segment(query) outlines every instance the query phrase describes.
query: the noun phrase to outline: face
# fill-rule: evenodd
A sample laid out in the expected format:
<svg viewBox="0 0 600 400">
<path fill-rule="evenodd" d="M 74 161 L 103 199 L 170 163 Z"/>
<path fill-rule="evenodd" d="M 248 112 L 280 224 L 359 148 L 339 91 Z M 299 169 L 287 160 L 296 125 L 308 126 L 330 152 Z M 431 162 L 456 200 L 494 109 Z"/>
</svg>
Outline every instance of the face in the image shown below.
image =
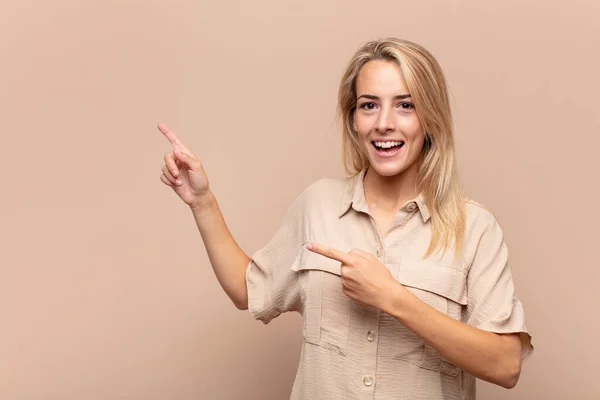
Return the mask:
<svg viewBox="0 0 600 400">
<path fill-rule="evenodd" d="M 361 148 L 368 159 L 371 168 L 381 176 L 389 177 L 399 175 L 412 175 L 416 178 L 418 167 L 417 162 L 421 153 L 424 141 L 424 133 L 399 67 L 395 62 L 380 60 L 372 60 L 365 64 L 360 71 L 356 82 L 357 106 L 354 115 L 354 128 L 358 135 Z"/>
</svg>

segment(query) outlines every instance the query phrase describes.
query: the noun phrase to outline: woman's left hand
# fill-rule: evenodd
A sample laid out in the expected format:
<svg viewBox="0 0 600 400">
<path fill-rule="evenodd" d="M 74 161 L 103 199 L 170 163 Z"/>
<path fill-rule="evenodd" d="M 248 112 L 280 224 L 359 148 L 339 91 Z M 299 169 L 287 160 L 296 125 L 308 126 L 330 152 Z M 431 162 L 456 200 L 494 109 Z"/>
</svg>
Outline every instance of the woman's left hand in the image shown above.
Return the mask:
<svg viewBox="0 0 600 400">
<path fill-rule="evenodd" d="M 341 268 L 341 279 L 343 292 L 352 299 L 366 305 L 375 307 L 382 310 L 386 309 L 388 304 L 392 300 L 392 296 L 395 290 L 402 289 L 407 290 L 394 279 L 388 268 L 379 261 L 374 255 L 361 250 L 355 249 L 348 253 L 343 252 L 320 244 L 312 243 L 307 245 L 307 249 L 313 252 L 338 261 L 342 263 Z"/>
</svg>

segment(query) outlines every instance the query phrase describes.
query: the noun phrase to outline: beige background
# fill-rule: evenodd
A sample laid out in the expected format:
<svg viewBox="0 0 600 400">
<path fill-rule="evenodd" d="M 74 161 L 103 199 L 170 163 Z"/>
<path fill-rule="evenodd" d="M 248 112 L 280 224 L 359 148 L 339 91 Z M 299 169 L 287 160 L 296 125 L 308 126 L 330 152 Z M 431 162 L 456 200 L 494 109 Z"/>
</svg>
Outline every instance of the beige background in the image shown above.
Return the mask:
<svg viewBox="0 0 600 400">
<path fill-rule="evenodd" d="M 597 246 L 599 220 L 597 183 L 600 117 L 598 110 L 600 29 L 598 1 L 322 1 L 78 1 L 2 0 L 0 10 L 0 102 L 2 129 L 0 227 L 0 400 L 209 399 L 283 399 L 290 395 L 301 343 L 299 315 L 284 315 L 266 327 L 234 308 L 215 280 L 189 210 L 159 179 L 163 156 L 170 146 L 154 127 L 159 120 L 168 123 L 202 158 L 231 231 L 249 254 L 268 241 L 290 203 L 310 182 L 325 176 L 341 176 L 340 137 L 334 119 L 337 82 L 351 54 L 363 41 L 391 35 L 417 41 L 429 49 L 441 62 L 450 83 L 457 131 L 457 149 L 464 182 L 472 197 L 493 209 L 506 232 L 518 294 L 523 301 L 537 353 L 525 366 L 520 383 L 512 392 L 480 382 L 481 399 L 600 399 L 598 328 L 600 303 Z"/>
</svg>

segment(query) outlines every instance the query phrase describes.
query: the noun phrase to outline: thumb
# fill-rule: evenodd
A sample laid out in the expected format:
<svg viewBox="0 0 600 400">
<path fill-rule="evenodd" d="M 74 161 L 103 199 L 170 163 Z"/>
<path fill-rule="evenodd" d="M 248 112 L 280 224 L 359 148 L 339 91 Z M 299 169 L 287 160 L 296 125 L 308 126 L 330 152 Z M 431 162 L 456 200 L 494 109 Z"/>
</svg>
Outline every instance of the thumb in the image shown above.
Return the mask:
<svg viewBox="0 0 600 400">
<path fill-rule="evenodd" d="M 200 161 L 190 155 L 179 150 L 174 150 L 174 153 L 177 159 L 187 166 L 190 170 L 197 171 L 201 170 Z"/>
</svg>

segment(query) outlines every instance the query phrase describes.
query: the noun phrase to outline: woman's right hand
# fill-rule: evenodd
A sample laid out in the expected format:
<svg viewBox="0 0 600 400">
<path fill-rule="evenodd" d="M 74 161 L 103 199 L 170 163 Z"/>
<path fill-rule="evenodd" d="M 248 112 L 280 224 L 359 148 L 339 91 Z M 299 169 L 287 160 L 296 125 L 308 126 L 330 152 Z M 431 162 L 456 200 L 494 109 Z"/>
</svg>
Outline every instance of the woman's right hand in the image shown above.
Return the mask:
<svg viewBox="0 0 600 400">
<path fill-rule="evenodd" d="M 202 202 L 207 199 L 210 194 L 209 183 L 206 175 L 200 162 L 191 150 L 164 124 L 160 123 L 157 128 L 162 132 L 172 145 L 173 151 L 166 153 L 164 158 L 165 164 L 162 168 L 161 180 L 165 185 L 170 186 L 181 199 L 188 205 L 193 208 L 197 206 L 201 206 Z"/>
</svg>

